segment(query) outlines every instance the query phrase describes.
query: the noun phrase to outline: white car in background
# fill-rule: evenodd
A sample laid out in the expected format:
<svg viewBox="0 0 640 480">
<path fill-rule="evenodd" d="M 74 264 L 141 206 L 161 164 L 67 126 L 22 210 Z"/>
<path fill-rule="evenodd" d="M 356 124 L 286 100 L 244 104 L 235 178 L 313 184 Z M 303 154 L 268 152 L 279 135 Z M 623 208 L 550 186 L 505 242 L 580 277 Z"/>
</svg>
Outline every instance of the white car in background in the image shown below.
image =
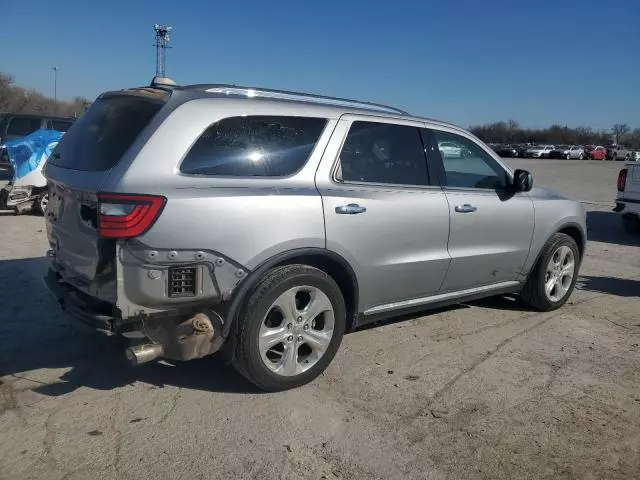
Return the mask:
<svg viewBox="0 0 640 480">
<path fill-rule="evenodd" d="M 619 171 L 617 182 L 617 191 L 616 206 L 613 210 L 620 214 L 623 228 L 629 233 L 636 234 L 640 234 L 640 165 L 633 163 L 627 163 L 624 168 Z"/>
<path fill-rule="evenodd" d="M 450 157 L 460 158 L 464 155 L 462 154 L 463 150 L 461 146 L 455 143 L 451 142 L 445 142 L 447 141 L 438 143 L 439 149 L 443 157 Z"/>
<path fill-rule="evenodd" d="M 556 147 L 552 145 L 539 145 L 526 150 L 526 156 L 533 158 L 548 158 L 550 154 Z"/>
</svg>

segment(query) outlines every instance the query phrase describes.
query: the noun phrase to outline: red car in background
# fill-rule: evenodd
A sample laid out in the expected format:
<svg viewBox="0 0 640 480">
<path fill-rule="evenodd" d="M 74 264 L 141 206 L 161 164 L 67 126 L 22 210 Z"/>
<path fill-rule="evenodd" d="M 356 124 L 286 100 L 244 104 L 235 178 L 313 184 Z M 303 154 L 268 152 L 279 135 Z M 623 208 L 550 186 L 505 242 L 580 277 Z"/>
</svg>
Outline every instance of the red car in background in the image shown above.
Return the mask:
<svg viewBox="0 0 640 480">
<path fill-rule="evenodd" d="M 584 147 L 585 156 L 587 159 L 598 160 L 603 160 L 606 158 L 607 150 L 602 146 L 596 146 L 590 145 Z"/>
</svg>

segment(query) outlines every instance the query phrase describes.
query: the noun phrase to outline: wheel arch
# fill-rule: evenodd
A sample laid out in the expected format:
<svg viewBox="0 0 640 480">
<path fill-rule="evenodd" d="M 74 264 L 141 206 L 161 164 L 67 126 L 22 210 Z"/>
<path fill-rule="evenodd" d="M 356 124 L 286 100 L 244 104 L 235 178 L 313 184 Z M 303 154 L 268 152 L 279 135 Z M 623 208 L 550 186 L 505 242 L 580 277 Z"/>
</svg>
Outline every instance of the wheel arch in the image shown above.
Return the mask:
<svg viewBox="0 0 640 480">
<path fill-rule="evenodd" d="M 579 250 L 580 258 L 580 262 L 582 262 L 585 252 L 587 239 L 582 227 L 578 223 L 572 222 L 567 222 L 554 229 L 548 236 L 537 253 L 535 259 L 525 277 L 528 278 L 534 270 L 539 261 L 543 251 L 544 247 L 553 236 L 558 233 L 566 234 L 576 241 Z"/>
<path fill-rule="evenodd" d="M 242 282 L 233 296 L 225 315 L 226 319 L 223 331 L 223 336 L 228 337 L 233 327 L 237 322 L 239 312 L 245 299 L 268 271 L 277 267 L 294 264 L 305 264 L 319 269 L 330 275 L 338 285 L 344 297 L 347 315 L 347 331 L 357 326 L 357 319 L 359 311 L 359 294 L 357 278 L 354 271 L 348 262 L 340 255 L 332 251 L 321 248 L 301 248 L 287 251 L 276 255 L 263 262 Z"/>
<path fill-rule="evenodd" d="M 563 233 L 569 236 L 574 239 L 579 249 L 581 262 L 585 252 L 586 246 L 586 235 L 583 231 L 582 227 L 575 223 L 569 223 L 560 227 L 555 233 Z"/>
</svg>

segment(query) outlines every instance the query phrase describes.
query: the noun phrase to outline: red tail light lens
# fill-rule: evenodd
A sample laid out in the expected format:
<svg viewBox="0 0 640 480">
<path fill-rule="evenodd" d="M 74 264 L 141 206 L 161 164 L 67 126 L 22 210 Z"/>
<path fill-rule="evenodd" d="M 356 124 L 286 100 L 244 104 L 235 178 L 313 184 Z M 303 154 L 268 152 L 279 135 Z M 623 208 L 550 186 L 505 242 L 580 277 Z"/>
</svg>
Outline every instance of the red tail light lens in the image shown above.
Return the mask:
<svg viewBox="0 0 640 480">
<path fill-rule="evenodd" d="M 98 232 L 101 237 L 110 238 L 133 238 L 145 233 L 153 224 L 159 216 L 166 202 L 166 198 L 161 196 L 145 195 L 98 193 L 99 209 Z"/>
<path fill-rule="evenodd" d="M 619 173 L 617 183 L 617 188 L 618 192 L 622 192 L 624 191 L 627 177 L 627 169 L 622 169 Z"/>
</svg>

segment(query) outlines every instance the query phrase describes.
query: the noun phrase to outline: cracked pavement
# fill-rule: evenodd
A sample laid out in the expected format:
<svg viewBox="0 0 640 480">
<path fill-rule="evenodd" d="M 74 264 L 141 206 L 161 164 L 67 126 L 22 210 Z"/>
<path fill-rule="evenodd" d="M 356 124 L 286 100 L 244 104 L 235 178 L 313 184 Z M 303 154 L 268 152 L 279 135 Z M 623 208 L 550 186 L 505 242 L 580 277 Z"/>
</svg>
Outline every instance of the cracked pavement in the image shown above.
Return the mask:
<svg viewBox="0 0 640 480">
<path fill-rule="evenodd" d="M 125 364 L 120 347 L 62 315 L 41 286 L 46 242 L 42 219 L 34 216 L 0 216 L 0 300 L 0 479 L 255 478 L 309 479 L 442 478 L 640 478 L 640 238 L 623 234 L 617 216 L 611 212 L 619 162 L 514 161 L 515 166 L 532 169 L 535 183 L 554 188 L 586 202 L 590 241 L 576 291 L 564 309 L 542 314 L 524 310 L 513 298 L 499 297 L 372 326 L 347 335 L 331 367 L 312 384 L 296 390 L 274 394 L 259 393 L 216 357 L 175 365 L 159 363 L 132 369 Z"/>
</svg>

